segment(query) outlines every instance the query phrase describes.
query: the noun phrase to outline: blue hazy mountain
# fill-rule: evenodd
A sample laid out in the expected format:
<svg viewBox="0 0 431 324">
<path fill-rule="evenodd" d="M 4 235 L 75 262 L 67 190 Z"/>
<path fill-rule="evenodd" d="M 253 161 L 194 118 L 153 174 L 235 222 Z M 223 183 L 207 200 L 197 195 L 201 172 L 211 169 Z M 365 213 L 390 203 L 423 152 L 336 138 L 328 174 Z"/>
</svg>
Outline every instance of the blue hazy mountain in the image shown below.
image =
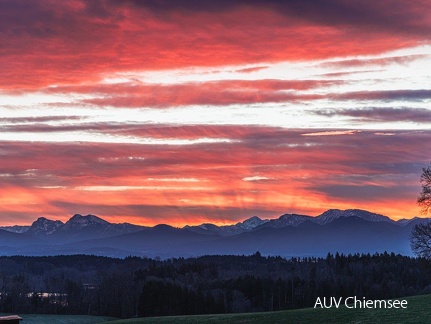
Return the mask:
<svg viewBox="0 0 431 324">
<path fill-rule="evenodd" d="M 196 226 L 185 226 L 184 228 L 190 231 L 202 234 L 210 235 L 217 234 L 215 235 L 227 236 L 238 235 L 238 234 L 254 230 L 256 228 L 270 221 L 267 219 L 263 220 L 256 216 L 247 219 L 242 222 L 239 222 L 234 225 L 228 225 L 218 226 L 210 223 L 206 223 Z"/>
<path fill-rule="evenodd" d="M 163 224 L 152 227 L 146 227 L 126 223 L 118 224 L 108 222 L 94 215 L 74 215 L 65 223 L 40 217 L 22 234 L 0 228 L 0 253 L 4 255 L 20 254 L 25 255 L 90 254 L 123 257 L 130 255 L 167 258 L 196 256 L 208 254 L 250 254 L 260 251 L 263 255 L 300 256 L 324 256 L 328 253 L 361 253 L 390 252 L 411 255 L 409 237 L 411 230 L 416 224 L 431 221 L 427 218 L 416 218 L 394 221 L 386 216 L 356 209 L 344 210 L 331 209 L 316 217 L 294 214 L 285 214 L 276 219 L 264 220 L 255 216 L 233 225 L 219 226 L 208 223 L 197 226 L 188 226 L 177 228 Z"/>
<path fill-rule="evenodd" d="M 30 227 L 31 226 L 14 225 L 12 226 L 0 226 L 1 231 L 2 230 L 5 230 L 9 232 L 18 233 L 23 233 L 27 231 Z"/>
</svg>

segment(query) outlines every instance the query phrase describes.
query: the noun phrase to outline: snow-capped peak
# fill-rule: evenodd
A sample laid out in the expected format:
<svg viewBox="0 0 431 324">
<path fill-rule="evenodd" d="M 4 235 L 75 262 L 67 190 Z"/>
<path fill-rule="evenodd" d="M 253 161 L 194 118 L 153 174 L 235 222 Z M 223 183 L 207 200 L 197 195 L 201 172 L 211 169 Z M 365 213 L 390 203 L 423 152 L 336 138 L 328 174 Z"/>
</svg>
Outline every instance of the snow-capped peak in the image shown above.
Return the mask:
<svg viewBox="0 0 431 324">
<path fill-rule="evenodd" d="M 256 216 L 254 216 L 250 218 L 236 224 L 235 226 L 247 230 L 251 230 L 258 226 L 268 222 L 268 220 L 263 220 L 260 218 Z"/>
<path fill-rule="evenodd" d="M 75 214 L 74 216 L 70 218 L 68 222 L 66 224 L 70 223 L 86 225 L 91 224 L 97 224 L 95 223 L 102 224 L 108 224 L 110 223 L 94 215 L 88 214 L 90 215 L 83 216 L 79 214 Z"/>
<path fill-rule="evenodd" d="M 47 235 L 51 234 L 57 230 L 60 227 L 64 225 L 64 223 L 58 220 L 54 221 L 48 219 L 44 217 L 40 217 L 35 221 L 33 222 L 31 226 L 27 232 L 28 234 L 39 235 Z"/>
<path fill-rule="evenodd" d="M 354 209 L 343 210 L 335 209 L 331 209 L 326 211 L 322 214 L 314 218 L 315 222 L 321 225 L 324 225 L 342 217 L 358 217 L 364 220 L 372 222 L 393 222 L 389 217 L 378 214 L 372 213 L 364 210 Z"/>
<path fill-rule="evenodd" d="M 289 226 L 296 226 L 308 219 L 310 218 L 309 216 L 294 214 L 285 214 L 281 216 L 280 216 L 278 220 L 284 224 L 282 225 Z"/>
<path fill-rule="evenodd" d="M 109 225 L 110 223 L 94 215 L 89 215 L 83 216 L 79 214 L 76 214 L 68 220 L 62 228 L 61 231 L 64 232 L 74 231 L 78 231 L 85 228 L 91 228 L 95 226 L 99 227 L 105 225 Z"/>
<path fill-rule="evenodd" d="M 210 230 L 216 228 L 217 228 L 217 226 L 213 224 L 209 223 L 204 223 L 198 226 L 198 227 L 204 230 Z"/>
</svg>

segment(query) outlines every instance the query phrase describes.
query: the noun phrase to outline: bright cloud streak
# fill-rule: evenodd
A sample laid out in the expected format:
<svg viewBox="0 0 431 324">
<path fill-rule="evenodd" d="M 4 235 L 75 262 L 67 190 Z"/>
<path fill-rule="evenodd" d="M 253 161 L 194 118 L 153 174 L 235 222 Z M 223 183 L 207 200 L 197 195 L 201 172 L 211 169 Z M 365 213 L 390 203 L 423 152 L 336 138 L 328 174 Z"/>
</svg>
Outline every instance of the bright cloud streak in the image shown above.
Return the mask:
<svg viewBox="0 0 431 324">
<path fill-rule="evenodd" d="M 147 138 L 139 138 L 111 135 L 92 133 L 93 134 L 80 133 L 73 133 L 69 132 L 65 133 L 61 132 L 51 133 L 16 133 L 0 132 L 0 141 L 8 141 L 39 142 L 85 142 L 98 143 L 135 144 L 158 145 L 190 145 L 199 144 L 222 143 L 227 143 L 234 142 L 230 139 L 220 138 L 215 139 L 211 138 L 183 139 L 167 138 L 163 139 Z"/>
<path fill-rule="evenodd" d="M 346 135 L 353 135 L 359 132 L 360 131 L 354 130 L 347 130 L 345 131 L 329 131 L 319 132 L 300 134 L 303 136 L 329 136 Z"/>
</svg>

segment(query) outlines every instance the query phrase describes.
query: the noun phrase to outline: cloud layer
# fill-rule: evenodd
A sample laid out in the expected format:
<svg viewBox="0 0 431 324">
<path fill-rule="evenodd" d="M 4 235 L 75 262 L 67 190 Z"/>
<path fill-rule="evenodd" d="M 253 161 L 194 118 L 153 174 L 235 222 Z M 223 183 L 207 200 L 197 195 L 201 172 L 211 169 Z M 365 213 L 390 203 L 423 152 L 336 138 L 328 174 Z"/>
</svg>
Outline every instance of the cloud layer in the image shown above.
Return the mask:
<svg viewBox="0 0 431 324">
<path fill-rule="evenodd" d="M 68 2 L 19 0 L 15 1 L 2 1 L 0 5 L 1 19 L 0 28 L 4 46 L 0 60 L 2 66 L 0 78 L 7 80 L 7 88 L 18 90 L 22 88 L 37 88 L 54 84 L 79 83 L 98 80 L 104 75 L 120 71 L 183 68 L 193 66 L 210 66 L 252 64 L 259 62 L 299 61 L 382 53 L 428 42 L 431 26 L 428 14 L 430 5 L 428 1 L 417 1 L 413 7 L 408 1 L 391 1 L 387 2 L 363 1 L 359 4 L 348 1 L 308 1 L 304 3 L 297 1 L 216 1 L 182 1 L 178 4 L 171 1 L 72 1 Z"/>
<path fill-rule="evenodd" d="M 64 220 L 74 213 L 94 213 L 116 222 L 129 221 L 142 224 L 166 223 L 180 225 L 206 222 L 231 223 L 251 216 L 274 217 L 287 212 L 317 214 L 329 208 L 363 208 L 397 218 L 415 216 L 419 173 L 430 160 L 431 98 L 431 40 L 430 2 L 426 1 L 327 1 L 193 1 L 53 1 L 7 0 L 0 2 L 0 183 L 0 216 L 4 224 L 27 223 L 41 215 Z"/>
</svg>

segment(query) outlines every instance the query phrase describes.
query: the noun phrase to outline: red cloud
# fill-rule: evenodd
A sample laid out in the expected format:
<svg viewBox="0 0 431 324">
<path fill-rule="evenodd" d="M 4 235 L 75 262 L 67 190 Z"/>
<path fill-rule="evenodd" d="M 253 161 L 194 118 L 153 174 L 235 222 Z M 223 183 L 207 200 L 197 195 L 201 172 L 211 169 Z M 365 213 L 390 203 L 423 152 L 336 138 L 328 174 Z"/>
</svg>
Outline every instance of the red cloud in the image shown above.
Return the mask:
<svg viewBox="0 0 431 324">
<path fill-rule="evenodd" d="M 254 1 L 250 2 L 227 3 L 211 6 L 185 1 L 180 5 L 170 2 L 155 6 L 153 2 L 109 2 L 77 1 L 73 2 L 9 0 L 0 3 L 2 48 L 0 55 L 0 79 L 8 81 L 2 83 L 3 89 L 13 90 L 26 88 L 35 89 L 54 84 L 75 84 L 98 80 L 106 74 L 120 71 L 155 70 L 196 66 L 213 66 L 327 58 L 380 53 L 429 41 L 430 23 L 426 16 L 430 3 L 426 1 L 412 5 L 406 1 L 384 2 L 369 2 L 359 5 L 341 1 L 325 6 L 316 0 L 305 4 L 297 2 L 273 1 L 269 4 Z"/>
<path fill-rule="evenodd" d="M 253 81 L 241 80 L 227 80 L 225 81 L 201 82 L 192 82 L 180 84 L 136 84 L 128 83 L 109 85 L 85 86 L 71 86 L 52 88 L 45 91 L 49 93 L 76 93 L 98 95 L 98 98 L 84 100 L 85 103 L 107 106 L 130 107 L 172 107 L 184 105 L 200 105 L 204 104 L 219 105 L 272 102 L 280 102 L 322 99 L 324 96 L 316 94 L 307 94 L 294 92 L 293 90 L 308 90 L 338 85 L 345 82 L 336 80 L 257 80 Z"/>
<path fill-rule="evenodd" d="M 0 190 L 3 201 L 0 212 L 20 214 L 37 213 L 65 217 L 87 208 L 85 212 L 99 213 L 113 221 L 131 221 L 149 224 L 161 221 L 177 225 L 204 219 L 219 222 L 252 215 L 252 211 L 263 211 L 260 215 L 275 216 L 284 212 L 298 212 L 316 214 L 328 208 L 344 208 L 359 207 L 378 211 L 394 217 L 411 216 L 414 209 L 418 177 L 431 149 L 428 132 L 404 133 L 395 131 L 393 136 L 376 136 L 373 131 L 364 131 L 353 136 L 301 136 L 305 130 L 289 130 L 264 127 L 239 127 L 235 133 L 227 126 L 195 126 L 179 127 L 159 126 L 160 134 L 169 137 L 176 133 L 187 138 L 204 135 L 226 137 L 229 133 L 240 142 L 232 143 L 180 146 L 92 144 L 61 144 L 1 142 L 2 161 Z M 346 185 L 356 193 L 353 197 L 344 196 Z M 245 181 L 244 178 L 263 178 L 267 181 Z M 130 129 L 130 134 L 140 135 L 140 130 Z M 366 195 L 373 192 L 373 199 Z"/>
<path fill-rule="evenodd" d="M 278 102 L 300 102 L 324 99 L 339 100 L 355 100 L 359 101 L 366 100 L 388 101 L 397 100 L 422 100 L 431 98 L 431 90 L 426 89 L 410 90 L 387 90 L 365 91 L 338 93 L 331 92 L 326 94 L 307 92 L 307 90 L 321 89 L 346 83 L 349 81 L 333 80 L 257 80 L 253 81 L 241 80 L 225 80 L 227 81 L 197 82 L 191 82 L 179 84 L 159 84 L 127 83 L 106 85 L 84 86 L 66 86 L 44 90 L 48 93 L 71 93 L 90 94 L 98 97 L 91 99 L 83 99 L 81 103 L 106 106 L 135 108 L 144 107 L 157 107 L 162 108 L 189 105 L 221 105 Z"/>
</svg>

